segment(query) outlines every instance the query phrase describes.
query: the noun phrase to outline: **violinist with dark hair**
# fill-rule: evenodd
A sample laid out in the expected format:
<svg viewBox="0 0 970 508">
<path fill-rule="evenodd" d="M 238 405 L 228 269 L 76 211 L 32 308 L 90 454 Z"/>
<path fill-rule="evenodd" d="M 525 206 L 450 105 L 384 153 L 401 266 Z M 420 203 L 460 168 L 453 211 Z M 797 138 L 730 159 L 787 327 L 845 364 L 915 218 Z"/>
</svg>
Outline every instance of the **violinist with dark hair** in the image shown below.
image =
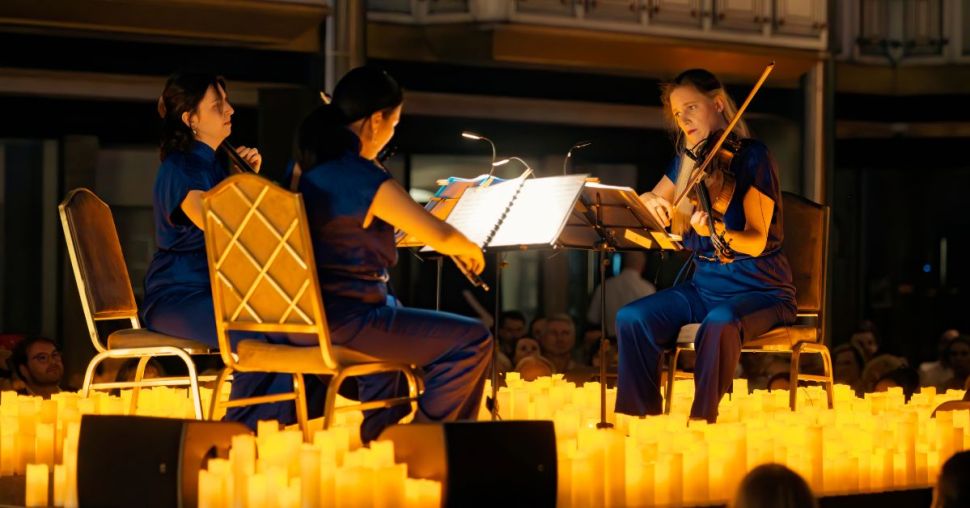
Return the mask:
<svg viewBox="0 0 970 508">
<path fill-rule="evenodd" d="M 765 144 L 751 138 L 743 121 L 738 121 L 731 133 L 733 139 L 722 147 L 713 147 L 738 110 L 717 77 L 704 69 L 690 69 L 661 87 L 665 115 L 675 137 L 677 155 L 654 189 L 640 198 L 659 222 L 670 227 L 672 233 L 683 236 L 683 245 L 692 251 L 696 268 L 692 279 L 626 305 L 617 313 L 616 328 L 619 345 L 617 412 L 637 416 L 660 414 L 663 409 L 658 380 L 662 350 L 675 347 L 680 327 L 690 323 L 702 323 L 696 337 L 695 397 L 690 414 L 691 418 L 716 421 L 719 401 L 731 386 L 743 342 L 776 327 L 792 323 L 796 316 L 795 291 L 789 264 L 781 249 L 783 234 L 781 193 L 776 165 Z M 695 165 L 705 159 L 711 148 L 720 148 L 719 166 L 712 175 L 697 185 L 692 195 L 711 190 L 711 201 L 722 201 L 717 220 L 685 198 L 674 206 L 677 197 L 688 191 Z M 707 187 L 712 181 L 731 180 L 733 193 Z"/>
<path fill-rule="evenodd" d="M 475 420 L 479 410 L 492 343 L 490 332 L 480 321 L 455 314 L 401 306 L 391 290 L 388 271 L 398 261 L 393 231 L 401 229 L 467 266 L 473 274 L 480 274 L 485 262 L 481 249 L 457 230 L 422 208 L 379 162 L 379 155 L 394 135 L 404 104 L 403 90 L 386 72 L 368 66 L 350 70 L 336 85 L 331 102 L 318 107 L 305 118 L 298 131 L 298 159 L 286 180 L 303 195 L 323 300 L 333 343 L 377 358 L 420 366 L 424 372 L 425 391 L 418 401 L 417 422 Z M 397 373 L 355 377 L 361 402 L 407 394 Z M 377 438 L 382 430 L 405 416 L 410 406 L 399 405 L 392 408 L 368 410 L 361 425 L 361 437 L 364 442 Z"/>
</svg>

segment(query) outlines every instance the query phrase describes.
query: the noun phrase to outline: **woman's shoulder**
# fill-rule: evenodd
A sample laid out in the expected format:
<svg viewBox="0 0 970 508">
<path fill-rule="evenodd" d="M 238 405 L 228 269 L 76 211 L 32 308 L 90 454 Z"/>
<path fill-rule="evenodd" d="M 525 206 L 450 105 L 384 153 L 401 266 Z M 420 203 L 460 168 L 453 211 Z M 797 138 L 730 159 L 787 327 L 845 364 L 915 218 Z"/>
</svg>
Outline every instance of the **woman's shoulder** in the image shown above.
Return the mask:
<svg viewBox="0 0 970 508">
<path fill-rule="evenodd" d="M 763 158 L 768 156 L 770 152 L 766 144 L 761 140 L 753 138 L 746 138 L 741 140 L 739 153 L 746 157 L 750 157 Z"/>
<path fill-rule="evenodd" d="M 385 170 L 372 161 L 368 160 L 353 152 L 349 151 L 337 158 L 317 164 L 303 174 L 313 180 L 317 180 L 339 176 L 342 181 L 352 182 L 357 179 L 367 180 L 382 177 L 387 174 Z"/>
</svg>

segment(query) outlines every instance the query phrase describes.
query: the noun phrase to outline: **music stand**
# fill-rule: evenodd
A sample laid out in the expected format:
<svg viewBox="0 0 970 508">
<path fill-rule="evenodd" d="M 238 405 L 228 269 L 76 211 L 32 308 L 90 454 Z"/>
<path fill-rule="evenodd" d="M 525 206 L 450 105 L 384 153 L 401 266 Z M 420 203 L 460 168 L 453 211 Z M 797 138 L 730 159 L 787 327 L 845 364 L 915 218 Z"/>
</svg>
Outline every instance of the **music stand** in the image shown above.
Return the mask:
<svg viewBox="0 0 970 508">
<path fill-rule="evenodd" d="M 596 428 L 609 428 L 613 426 L 606 419 L 606 352 L 608 345 L 606 330 L 606 292 L 605 288 L 607 256 L 617 251 L 650 250 L 680 250 L 679 239 L 668 234 L 648 211 L 632 188 L 603 185 L 596 182 L 587 182 L 575 205 L 573 212 L 559 240 L 561 247 L 589 249 L 598 252 L 600 284 L 600 371 L 601 419 Z"/>
</svg>

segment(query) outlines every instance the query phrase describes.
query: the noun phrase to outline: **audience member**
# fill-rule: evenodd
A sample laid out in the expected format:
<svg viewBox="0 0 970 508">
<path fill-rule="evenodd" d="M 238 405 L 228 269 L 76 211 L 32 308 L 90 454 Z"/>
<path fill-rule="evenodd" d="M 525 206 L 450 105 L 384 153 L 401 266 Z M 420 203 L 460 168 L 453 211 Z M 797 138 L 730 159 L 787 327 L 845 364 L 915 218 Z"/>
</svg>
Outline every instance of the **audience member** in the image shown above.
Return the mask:
<svg viewBox="0 0 970 508">
<path fill-rule="evenodd" d="M 862 374 L 865 364 L 863 353 L 855 346 L 849 343 L 845 343 L 838 346 L 832 350 L 833 374 L 835 383 L 847 385 L 851 387 L 857 393 L 861 393 L 861 382 Z"/>
<path fill-rule="evenodd" d="M 893 370 L 883 375 L 874 385 L 873 391 L 878 392 L 887 392 L 889 388 L 898 387 L 902 388 L 907 403 L 913 394 L 919 389 L 919 375 L 917 371 L 909 366 L 905 366 Z"/>
<path fill-rule="evenodd" d="M 64 373 L 64 369 L 60 353 L 56 344 L 50 339 L 39 337 L 29 337 L 22 340 L 15 346 L 10 358 L 11 368 L 25 386 L 17 392 L 26 395 L 35 395 L 48 399 L 52 394 L 60 392 L 60 386 Z"/>
<path fill-rule="evenodd" d="M 504 353 L 509 356 L 513 355 L 516 340 L 526 335 L 526 326 L 527 320 L 521 311 L 513 310 L 501 312 L 499 322 L 498 333 L 499 345 Z"/>
<path fill-rule="evenodd" d="M 867 361 L 862 373 L 860 384 L 863 392 L 870 393 L 874 391 L 877 382 L 887 374 L 897 369 L 909 366 L 904 358 L 888 354 L 882 354 L 872 358 Z"/>
<path fill-rule="evenodd" d="M 856 331 L 850 336 L 850 343 L 856 346 L 863 354 L 865 361 L 869 360 L 878 354 L 880 347 L 879 340 L 875 324 L 871 321 L 867 320 L 863 320 L 858 325 Z"/>
<path fill-rule="evenodd" d="M 540 345 L 538 341 L 530 337 L 522 337 L 515 341 L 512 363 L 517 366 L 523 358 L 529 356 L 539 356 L 541 353 Z"/>
<path fill-rule="evenodd" d="M 960 335 L 958 330 L 950 328 L 944 331 L 939 337 L 937 343 L 937 360 L 930 362 L 925 362 L 919 365 L 920 382 L 921 386 L 933 386 L 941 389 L 949 379 L 953 377 L 953 372 L 945 358 L 945 352 L 951 341 Z"/>
<path fill-rule="evenodd" d="M 628 303 L 657 292 L 653 284 L 642 277 L 642 273 L 646 265 L 646 255 L 642 252 L 623 252 L 621 259 L 621 270 L 619 274 L 606 280 L 595 288 L 590 298 L 587 316 L 588 322 L 600 324 L 602 310 L 601 293 L 605 287 L 606 332 L 608 337 L 615 337 L 615 318 L 619 309 Z"/>
<path fill-rule="evenodd" d="M 543 376 L 551 376 L 554 372 L 554 368 L 551 362 L 547 359 L 538 355 L 531 355 L 522 358 L 517 364 L 515 369 L 520 375 L 523 380 L 529 381 L 533 381 L 537 378 Z"/>
<path fill-rule="evenodd" d="M 544 335 L 547 319 L 543 317 L 538 317 L 530 323 L 528 336 L 533 337 L 539 339 Z"/>
<path fill-rule="evenodd" d="M 544 332 L 540 337 L 541 353 L 552 363 L 555 373 L 565 373 L 574 369 L 578 366 L 573 356 L 576 342 L 575 331 L 575 326 L 571 318 L 563 313 L 547 318 Z"/>
<path fill-rule="evenodd" d="M 970 508 L 970 451 L 962 451 L 954 454 L 942 466 L 934 492 L 932 508 Z"/>
<path fill-rule="evenodd" d="M 789 391 L 790 385 L 790 372 L 779 372 L 775 374 L 768 380 L 766 388 L 770 391 L 780 390 L 785 391 Z"/>
<path fill-rule="evenodd" d="M 945 351 L 944 357 L 946 362 L 952 370 L 952 375 L 943 385 L 943 389 L 962 389 L 970 375 L 970 336 L 966 335 L 960 335 L 950 341 Z"/>
<path fill-rule="evenodd" d="M 116 382 L 125 382 L 134 381 L 139 358 L 130 358 L 125 361 L 118 370 L 115 379 Z M 152 358 L 147 363 L 143 375 L 143 379 L 160 378 L 165 377 L 166 374 L 164 368 L 158 360 Z"/>
<path fill-rule="evenodd" d="M 795 472 L 783 465 L 777 464 L 763 464 L 753 469 L 745 476 L 740 485 L 734 500 L 730 506 L 734 508 L 818 508 L 818 503 L 807 483 Z"/>
</svg>

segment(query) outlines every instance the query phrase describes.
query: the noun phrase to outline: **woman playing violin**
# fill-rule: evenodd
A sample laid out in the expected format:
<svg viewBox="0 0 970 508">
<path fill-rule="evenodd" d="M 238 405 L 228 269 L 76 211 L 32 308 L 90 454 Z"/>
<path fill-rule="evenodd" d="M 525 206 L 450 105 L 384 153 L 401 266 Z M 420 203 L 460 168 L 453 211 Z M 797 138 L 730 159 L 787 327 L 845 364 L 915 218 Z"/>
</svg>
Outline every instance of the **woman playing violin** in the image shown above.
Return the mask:
<svg viewBox="0 0 970 508">
<path fill-rule="evenodd" d="M 674 209 L 671 204 L 686 187 L 695 162 L 703 159 L 705 144 L 715 144 L 713 134 L 726 128 L 737 109 L 716 76 L 702 68 L 685 71 L 661 88 L 664 111 L 675 138 L 677 155 L 655 188 L 640 198 L 660 222 L 682 237 L 684 246 L 693 251 L 696 267 L 693 279 L 628 304 L 617 313 L 616 322 L 619 350 L 617 412 L 638 416 L 662 413 L 659 376 L 662 349 L 674 348 L 680 328 L 688 323 L 702 323 L 696 337 L 695 395 L 690 417 L 716 421 L 719 401 L 730 388 L 743 343 L 775 327 L 793 322 L 797 313 L 790 267 L 782 251 L 783 225 L 780 188 L 775 162 L 764 143 L 749 138 L 746 126 L 740 121 L 732 133 L 741 140 L 734 145 L 733 156 L 721 163 L 721 169 L 736 178 L 734 191 L 720 220 L 710 221 L 706 211 L 698 210 L 686 199 Z M 713 222 L 720 244 L 728 250 L 715 249 L 710 227 Z"/>
</svg>

